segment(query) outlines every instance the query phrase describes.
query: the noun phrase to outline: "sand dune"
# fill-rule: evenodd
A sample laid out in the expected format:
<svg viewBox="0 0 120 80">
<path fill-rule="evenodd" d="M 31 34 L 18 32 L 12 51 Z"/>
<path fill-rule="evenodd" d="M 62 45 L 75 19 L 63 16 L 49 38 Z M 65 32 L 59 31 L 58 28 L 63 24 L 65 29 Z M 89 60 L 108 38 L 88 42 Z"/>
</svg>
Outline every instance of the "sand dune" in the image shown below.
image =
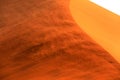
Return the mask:
<svg viewBox="0 0 120 80">
<path fill-rule="evenodd" d="M 69 0 L 9 0 L 11 1 L 5 0 L 1 0 L 0 3 L 0 80 L 120 80 L 120 66 L 118 62 L 106 51 L 87 35 L 86 34 L 76 23 L 73 19 L 69 10 Z"/>
<path fill-rule="evenodd" d="M 119 51 L 120 45 L 120 36 L 119 38 L 120 30 L 119 32 L 120 28 L 120 16 L 115 14 L 104 8 L 95 4 L 96 3 L 93 3 L 88 0 L 81 0 L 83 1 L 77 0 L 71 0 L 70 3 L 70 10 L 73 17 L 77 24 L 79 24 L 84 31 L 90 36 L 105 49 L 120 63 L 120 49 Z"/>
</svg>

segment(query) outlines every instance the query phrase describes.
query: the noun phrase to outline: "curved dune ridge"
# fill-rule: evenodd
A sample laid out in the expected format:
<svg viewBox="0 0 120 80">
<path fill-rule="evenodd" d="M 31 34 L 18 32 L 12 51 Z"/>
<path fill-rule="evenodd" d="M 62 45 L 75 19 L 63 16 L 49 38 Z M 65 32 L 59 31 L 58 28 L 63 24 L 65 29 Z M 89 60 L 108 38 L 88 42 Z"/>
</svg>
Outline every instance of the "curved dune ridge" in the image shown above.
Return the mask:
<svg viewBox="0 0 120 80">
<path fill-rule="evenodd" d="M 118 62 L 106 51 L 87 35 L 86 34 L 76 23 L 71 15 L 69 8 L 69 4 L 70 0 L 1 0 L 0 3 L 0 80 L 120 80 L 120 66 Z"/>
<path fill-rule="evenodd" d="M 120 30 L 120 16 L 100 6 L 95 4 L 96 3 L 91 2 L 92 0 L 88 1 L 90 0 L 81 0 L 83 1 L 77 0 L 71 0 L 70 5 L 70 10 L 72 15 L 75 20 L 88 35 L 89 33 L 89 37 L 90 36 L 105 49 L 110 52 L 110 53 L 120 64 L 120 49 L 119 51 L 120 45 L 120 36 L 119 38 Z M 98 1 L 99 3 L 99 0 L 95 0 Z M 104 2 L 104 0 L 102 1 Z M 106 1 L 108 0 L 105 0 Z"/>
</svg>

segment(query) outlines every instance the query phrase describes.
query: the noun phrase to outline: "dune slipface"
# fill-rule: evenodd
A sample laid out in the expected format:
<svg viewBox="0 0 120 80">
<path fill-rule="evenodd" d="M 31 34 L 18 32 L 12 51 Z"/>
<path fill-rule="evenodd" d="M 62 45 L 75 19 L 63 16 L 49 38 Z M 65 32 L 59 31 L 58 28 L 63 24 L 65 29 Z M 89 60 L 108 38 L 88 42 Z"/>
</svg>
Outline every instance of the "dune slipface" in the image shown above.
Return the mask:
<svg viewBox="0 0 120 80">
<path fill-rule="evenodd" d="M 97 43 L 84 33 L 72 18 L 71 14 L 69 10 L 69 0 L 1 0 L 0 3 L 0 80 L 120 80 L 120 66 L 118 62 L 117 63 L 110 54 L 97 44 Z"/>
</svg>

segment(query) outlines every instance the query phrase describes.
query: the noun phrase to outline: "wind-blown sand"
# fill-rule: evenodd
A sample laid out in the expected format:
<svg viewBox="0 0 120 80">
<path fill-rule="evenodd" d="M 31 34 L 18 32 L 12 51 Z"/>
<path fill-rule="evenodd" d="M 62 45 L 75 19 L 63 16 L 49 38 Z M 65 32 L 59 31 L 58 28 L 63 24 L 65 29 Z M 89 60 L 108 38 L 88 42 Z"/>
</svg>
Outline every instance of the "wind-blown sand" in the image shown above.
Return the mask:
<svg viewBox="0 0 120 80">
<path fill-rule="evenodd" d="M 1 0 L 0 3 L 0 80 L 120 80 L 120 67 L 119 63 L 115 60 L 113 58 L 110 54 L 101 47 L 93 40 L 82 30 L 80 28 L 73 19 L 69 10 L 69 0 L 8 0 Z"/>
</svg>

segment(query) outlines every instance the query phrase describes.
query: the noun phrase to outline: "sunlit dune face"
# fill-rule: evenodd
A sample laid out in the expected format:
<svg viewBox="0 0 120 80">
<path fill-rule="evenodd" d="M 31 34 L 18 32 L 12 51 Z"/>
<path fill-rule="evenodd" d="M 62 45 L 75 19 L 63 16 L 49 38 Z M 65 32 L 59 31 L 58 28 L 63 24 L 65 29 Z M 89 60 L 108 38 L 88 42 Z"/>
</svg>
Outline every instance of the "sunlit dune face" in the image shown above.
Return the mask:
<svg viewBox="0 0 120 80">
<path fill-rule="evenodd" d="M 110 11 L 110 9 L 104 7 L 104 8 L 98 3 L 92 2 L 96 0 L 91 1 L 85 0 L 71 0 L 70 7 L 71 12 L 73 17 L 75 20 L 88 35 L 90 36 L 105 49 L 109 52 L 110 52 L 113 57 L 116 58 L 120 63 L 120 18 L 119 14 L 114 12 L 115 11 Z M 113 1 L 115 0 L 111 0 L 109 1 Z M 101 0 L 97 0 L 99 1 Z"/>
</svg>

